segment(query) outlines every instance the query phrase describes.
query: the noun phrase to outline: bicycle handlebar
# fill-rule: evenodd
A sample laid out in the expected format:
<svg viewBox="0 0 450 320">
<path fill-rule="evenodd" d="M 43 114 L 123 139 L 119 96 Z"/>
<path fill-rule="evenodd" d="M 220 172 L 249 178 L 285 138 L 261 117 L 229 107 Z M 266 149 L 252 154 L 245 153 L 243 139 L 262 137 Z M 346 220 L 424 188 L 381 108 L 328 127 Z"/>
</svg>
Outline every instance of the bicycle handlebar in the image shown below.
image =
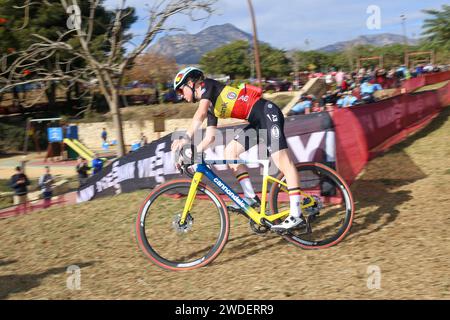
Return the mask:
<svg viewBox="0 0 450 320">
<path fill-rule="evenodd" d="M 184 174 L 191 178 L 193 178 L 193 174 L 189 171 L 189 168 L 199 162 L 197 161 L 199 156 L 195 146 L 191 144 L 187 144 L 183 146 L 182 147 L 182 148 L 177 151 L 176 156 L 177 161 L 180 165 L 179 170 L 181 174 Z M 203 159 L 203 155 L 201 155 L 201 159 Z"/>
</svg>

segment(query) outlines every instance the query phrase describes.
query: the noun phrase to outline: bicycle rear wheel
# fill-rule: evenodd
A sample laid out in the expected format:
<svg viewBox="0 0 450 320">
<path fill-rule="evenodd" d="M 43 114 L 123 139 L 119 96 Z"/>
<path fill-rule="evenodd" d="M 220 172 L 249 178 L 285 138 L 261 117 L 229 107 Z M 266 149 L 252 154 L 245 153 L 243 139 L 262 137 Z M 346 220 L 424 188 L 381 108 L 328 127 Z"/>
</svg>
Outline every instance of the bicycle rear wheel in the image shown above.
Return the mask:
<svg viewBox="0 0 450 320">
<path fill-rule="evenodd" d="M 306 194 L 313 197 L 315 205 L 302 211 L 307 223 L 295 230 L 292 230 L 283 237 L 290 242 L 305 249 L 319 249 L 328 248 L 337 244 L 343 240 L 351 228 L 354 216 L 354 204 L 351 192 L 344 180 L 332 169 L 324 165 L 317 163 L 297 164 L 297 169 L 300 175 L 300 188 Z M 272 187 L 269 198 L 270 200 L 270 207 L 272 214 L 282 212 L 290 209 L 289 196 L 286 189 L 276 182 Z M 308 196 L 302 199 L 303 205 L 307 205 L 311 201 Z M 279 181 L 285 182 L 285 177 L 281 174 L 278 178 Z"/>
<path fill-rule="evenodd" d="M 137 239 L 139 246 L 149 259 L 158 266 L 173 271 L 191 270 L 205 266 L 213 261 L 223 249 L 227 241 L 229 233 L 229 217 L 224 202 L 212 189 L 201 183 L 198 188 L 197 195 L 185 225 L 180 225 L 181 215 L 185 206 L 191 184 L 191 180 L 180 180 L 170 182 L 153 191 L 148 197 L 141 208 L 136 224 Z"/>
</svg>

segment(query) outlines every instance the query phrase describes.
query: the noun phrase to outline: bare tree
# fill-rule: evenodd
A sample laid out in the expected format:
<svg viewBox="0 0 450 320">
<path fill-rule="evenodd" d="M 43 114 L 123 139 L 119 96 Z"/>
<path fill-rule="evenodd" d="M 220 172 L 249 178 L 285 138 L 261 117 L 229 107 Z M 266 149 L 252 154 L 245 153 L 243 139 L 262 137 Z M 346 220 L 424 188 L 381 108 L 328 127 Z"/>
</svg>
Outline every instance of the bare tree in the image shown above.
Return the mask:
<svg viewBox="0 0 450 320">
<path fill-rule="evenodd" d="M 178 66 L 174 58 L 170 58 L 159 54 L 151 53 L 145 53 L 136 58 L 136 62 L 134 65 L 126 74 L 128 78 L 139 81 L 143 83 L 161 84 L 166 83 L 172 79 L 174 74 L 178 71 Z"/>
<path fill-rule="evenodd" d="M 68 31 L 59 35 L 57 40 L 53 40 L 38 34 L 30 34 L 37 42 L 31 45 L 25 50 L 8 54 L 2 58 L 1 65 L 3 70 L 0 74 L 1 93 L 18 85 L 32 83 L 44 83 L 48 84 L 57 81 L 72 84 L 81 83 L 87 86 L 97 85 L 109 106 L 117 133 L 118 151 L 118 156 L 124 156 L 125 149 L 120 111 L 119 93 L 126 70 L 130 68 L 136 59 L 154 40 L 157 35 L 175 29 L 167 26 L 168 19 L 174 15 L 181 14 L 187 15 L 193 20 L 207 19 L 213 12 L 213 6 L 217 0 L 158 0 L 149 10 L 147 19 L 147 29 L 140 42 L 127 52 L 123 49 L 130 40 L 124 33 L 124 22 L 133 11 L 126 7 L 126 0 L 122 0 L 117 8 L 108 33 L 105 37 L 106 44 L 109 48 L 108 53 L 102 56 L 95 54 L 93 36 L 96 9 L 101 5 L 101 0 L 89 0 L 90 5 L 88 17 L 83 21 L 77 0 L 61 0 L 57 4 L 44 1 L 39 3 L 26 0 L 22 7 L 25 13 L 24 24 L 21 28 L 26 28 L 29 20 L 30 5 L 60 5 L 68 15 Z M 75 68 L 74 64 L 80 61 L 84 62 L 82 67 Z M 78 40 L 76 45 L 71 41 L 74 37 Z"/>
</svg>

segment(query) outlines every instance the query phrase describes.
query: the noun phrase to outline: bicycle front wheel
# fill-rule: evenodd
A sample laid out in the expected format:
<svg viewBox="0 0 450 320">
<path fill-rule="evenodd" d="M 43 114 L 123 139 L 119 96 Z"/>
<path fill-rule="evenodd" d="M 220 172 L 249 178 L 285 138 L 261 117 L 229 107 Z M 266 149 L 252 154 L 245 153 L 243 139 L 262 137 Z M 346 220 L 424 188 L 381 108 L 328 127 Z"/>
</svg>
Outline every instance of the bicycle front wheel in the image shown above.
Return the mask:
<svg viewBox="0 0 450 320">
<path fill-rule="evenodd" d="M 292 243 L 305 249 L 321 249 L 330 247 L 335 245 L 342 241 L 348 233 L 351 227 L 354 216 L 354 204 L 351 192 L 345 181 L 332 169 L 324 165 L 317 163 L 306 163 L 296 165 L 300 176 L 300 188 L 305 195 L 302 200 L 303 211 L 303 215 L 307 223 L 299 228 L 284 235 L 285 239 Z M 290 209 L 289 196 L 286 189 L 276 182 L 272 187 L 270 194 L 270 206 L 272 214 L 282 212 Z M 285 178 L 282 174 L 278 177 L 278 181 L 285 182 Z"/>
<path fill-rule="evenodd" d="M 181 215 L 185 206 L 191 184 L 191 180 L 177 180 L 164 185 L 153 191 L 148 197 L 140 210 L 136 225 L 137 240 L 140 248 L 151 261 L 162 268 L 173 271 L 191 270 L 205 266 L 213 261 L 223 249 L 227 241 L 229 233 L 229 218 L 226 206 L 220 196 L 207 186 L 203 184 L 199 185 L 194 203 L 185 224 L 180 226 Z"/>
</svg>

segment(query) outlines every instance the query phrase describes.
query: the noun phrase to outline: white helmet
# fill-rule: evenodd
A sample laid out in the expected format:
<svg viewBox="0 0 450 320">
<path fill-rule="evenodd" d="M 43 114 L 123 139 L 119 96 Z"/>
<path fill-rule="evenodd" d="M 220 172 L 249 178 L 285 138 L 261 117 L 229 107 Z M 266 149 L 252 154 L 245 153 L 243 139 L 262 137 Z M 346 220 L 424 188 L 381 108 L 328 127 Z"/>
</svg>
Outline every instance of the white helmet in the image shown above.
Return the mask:
<svg viewBox="0 0 450 320">
<path fill-rule="evenodd" d="M 175 91 L 179 89 L 182 85 L 184 85 L 189 78 L 195 79 L 199 79 L 203 77 L 204 77 L 204 73 L 199 69 L 195 67 L 188 67 L 178 72 L 174 80 L 174 89 Z"/>
</svg>

